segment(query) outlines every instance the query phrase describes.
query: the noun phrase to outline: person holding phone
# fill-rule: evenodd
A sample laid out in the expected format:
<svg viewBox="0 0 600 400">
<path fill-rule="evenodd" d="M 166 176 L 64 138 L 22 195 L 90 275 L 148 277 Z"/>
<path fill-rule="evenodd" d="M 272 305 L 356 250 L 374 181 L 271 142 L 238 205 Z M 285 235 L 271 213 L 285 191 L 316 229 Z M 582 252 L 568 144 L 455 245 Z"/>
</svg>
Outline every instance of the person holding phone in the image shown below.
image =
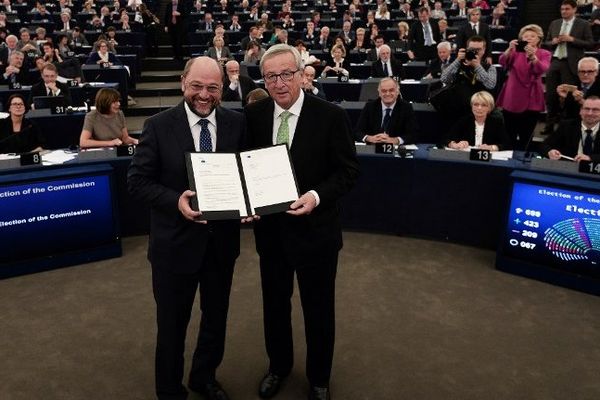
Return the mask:
<svg viewBox="0 0 600 400">
<path fill-rule="evenodd" d="M 508 77 L 504 84 L 498 97 L 497 105 L 502 108 L 507 130 L 511 136 L 513 148 L 519 150 L 524 150 L 528 143 L 537 123 L 539 115 L 545 109 L 544 94 L 544 89 L 541 76 L 549 69 L 552 54 L 547 50 L 539 48 L 544 36 L 541 26 L 531 24 L 523 27 L 520 31 L 517 39 L 511 41 L 508 48 L 500 57 L 499 62 L 508 71 Z"/>
<path fill-rule="evenodd" d="M 599 61 L 593 57 L 585 57 L 580 59 L 577 65 L 578 80 L 578 84 L 562 84 L 557 87 L 557 92 L 561 106 L 561 117 L 564 119 L 578 118 L 581 105 L 585 99 L 591 96 L 600 96 L 600 82 L 597 78 L 599 69 Z"/>
</svg>

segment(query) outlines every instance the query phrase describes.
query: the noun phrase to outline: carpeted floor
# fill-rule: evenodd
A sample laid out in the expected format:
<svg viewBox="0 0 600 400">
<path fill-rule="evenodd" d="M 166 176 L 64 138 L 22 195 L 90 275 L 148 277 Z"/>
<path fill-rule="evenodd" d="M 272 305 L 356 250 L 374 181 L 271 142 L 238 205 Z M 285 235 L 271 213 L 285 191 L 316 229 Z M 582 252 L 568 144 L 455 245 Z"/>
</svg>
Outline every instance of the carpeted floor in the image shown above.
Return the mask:
<svg viewBox="0 0 600 400">
<path fill-rule="evenodd" d="M 340 257 L 337 297 L 337 335 L 332 391 L 335 400 L 537 399 L 600 399 L 600 298 L 495 271 L 493 252 L 439 242 L 371 234 L 345 233 L 345 247 Z M 0 400 L 116 400 L 153 399 L 154 305 L 151 291 L 150 269 L 145 258 L 146 237 L 124 238 L 122 258 L 0 281 Z M 267 364 L 263 346 L 260 291 L 257 262 L 251 231 L 242 232 L 243 249 L 234 277 L 225 360 L 217 375 L 233 400 L 257 399 L 256 390 Z M 286 400 L 305 399 L 303 326 L 298 301 L 295 297 L 296 366 L 277 399 Z M 198 324 L 198 309 L 189 329 L 187 358 L 190 358 Z"/>
</svg>

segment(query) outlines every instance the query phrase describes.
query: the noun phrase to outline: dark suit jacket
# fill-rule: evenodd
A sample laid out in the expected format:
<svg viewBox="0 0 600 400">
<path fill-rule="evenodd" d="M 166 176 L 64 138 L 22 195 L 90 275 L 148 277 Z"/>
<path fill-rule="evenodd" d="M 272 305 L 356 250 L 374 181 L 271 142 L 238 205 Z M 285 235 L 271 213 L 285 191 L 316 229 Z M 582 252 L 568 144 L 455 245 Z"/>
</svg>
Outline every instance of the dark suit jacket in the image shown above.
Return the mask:
<svg viewBox="0 0 600 400">
<path fill-rule="evenodd" d="M 392 112 L 387 131 L 388 135 L 394 137 L 401 137 L 405 144 L 415 143 L 417 138 L 417 122 L 412 105 L 408 102 L 398 98 Z M 355 141 L 362 142 L 365 135 L 373 135 L 382 133 L 382 123 L 383 117 L 382 104 L 380 98 L 366 103 L 360 115 L 355 132 Z"/>
<path fill-rule="evenodd" d="M 462 25 L 459 29 L 457 33 L 456 39 L 457 49 L 466 48 L 468 39 L 476 35 L 475 31 L 474 31 L 470 22 L 469 22 Z M 484 56 L 485 57 L 491 56 L 491 35 L 489 25 L 481 21 L 478 24 L 479 34 L 477 35 L 485 38 L 486 42 L 486 52 Z"/>
<path fill-rule="evenodd" d="M 567 58 L 571 72 L 575 76 L 577 76 L 577 63 L 584 55 L 585 51 L 593 47 L 593 38 L 591 29 L 588 22 L 579 18 L 575 18 L 571 30 L 570 35 L 574 37 L 574 42 L 567 42 Z M 551 40 L 559 35 L 562 25 L 562 19 L 557 19 L 552 21 L 548 29 L 545 45 L 553 54 L 556 49 L 557 45 L 552 45 Z"/>
<path fill-rule="evenodd" d="M 423 50 L 425 47 L 425 39 L 423 29 L 423 25 L 419 20 L 413 23 L 411 28 L 409 32 L 408 41 L 408 49 L 414 52 L 417 59 L 423 59 Z M 429 24 L 431 28 L 433 39 L 437 44 L 441 41 L 439 27 L 435 20 L 430 19 Z"/>
<path fill-rule="evenodd" d="M 556 131 L 546 138 L 542 146 L 542 150 L 544 157 L 552 149 L 558 149 L 564 156 L 575 157 L 578 153 L 579 145 L 581 138 L 581 119 L 570 119 L 561 121 Z M 593 148 L 591 158 L 594 162 L 600 162 L 600 134 L 597 133 L 593 144 Z"/>
<path fill-rule="evenodd" d="M 313 84 L 314 88 L 318 90 L 318 91 L 316 95 L 311 92 L 306 92 L 305 90 L 305 93 L 315 96 L 316 96 L 324 100 L 327 100 L 327 98 L 323 88 L 320 82 L 313 80 Z"/>
<path fill-rule="evenodd" d="M 425 77 L 429 74 L 431 74 L 433 79 L 434 78 L 438 79 L 441 77 L 442 69 L 442 64 L 441 59 L 437 58 L 433 60 L 432 60 L 427 69 L 424 75 Z M 453 59 L 454 58 L 450 57 L 446 66 L 447 67 L 451 62 L 452 64 Z"/>
<path fill-rule="evenodd" d="M 16 82 L 20 83 L 22 85 L 26 85 L 30 84 L 29 72 L 27 66 L 23 65 L 15 77 Z M 1 72 L 0 79 L 0 83 L 8 85 L 11 81 L 11 77 L 9 75 L 8 79 L 5 79 L 3 75 L 6 69 L 6 66 L 1 66 L 3 67 Z"/>
<path fill-rule="evenodd" d="M 502 119 L 491 114 L 487 117 L 484 128 L 482 143 L 489 145 L 497 145 L 500 150 L 505 150 L 510 148 L 510 140 L 507 133 Z M 471 146 L 475 146 L 475 120 L 473 115 L 470 114 L 463 117 L 456 122 L 450 130 L 446 142 L 447 145 L 451 141 L 459 142 L 460 141 L 468 141 Z"/>
<path fill-rule="evenodd" d="M 403 67 L 401 62 L 397 60 L 392 56 L 391 56 L 390 60 L 392 72 L 393 76 L 402 79 L 404 75 Z M 377 60 L 372 63 L 371 68 L 371 77 L 387 77 L 388 75 L 384 74 L 383 65 L 381 61 Z"/>
<path fill-rule="evenodd" d="M 187 221 L 178 210 L 178 201 L 181 194 L 189 188 L 185 157 L 185 152 L 196 152 L 183 101 L 176 106 L 147 119 L 144 126 L 141 139 L 128 171 L 128 188 L 131 195 L 138 200 L 148 203 L 151 207 L 151 222 L 148 253 L 148 259 L 155 267 L 166 268 L 175 273 L 193 273 L 199 270 L 207 248 L 207 243 L 212 233 L 216 245 L 215 254 L 219 262 L 233 262 L 239 254 L 239 234 L 240 222 L 235 220 L 225 221 L 211 221 L 206 225 Z M 216 112 L 217 130 L 216 152 L 236 152 L 244 147 L 245 126 L 243 114 L 217 106 Z"/>
<path fill-rule="evenodd" d="M 342 64 L 342 68 L 346 69 L 350 74 L 350 63 L 348 59 L 349 58 L 344 58 Z M 326 74 L 327 77 L 334 77 L 338 75 L 335 71 L 328 71 Z M 333 66 L 331 67 L 335 66 L 335 62 L 333 60 L 329 60 L 326 65 Z"/>
<path fill-rule="evenodd" d="M 575 119 L 580 118 L 579 114 L 581 106 L 573 97 L 572 93 L 568 93 L 562 105 L 562 118 L 567 119 Z M 591 96 L 600 96 L 600 79 L 596 79 L 594 83 L 590 87 L 584 95 L 584 99 Z M 577 85 L 580 91 L 582 89 L 581 82 L 580 84 L 579 80 Z"/>
<path fill-rule="evenodd" d="M 45 139 L 36 124 L 26 118 L 22 120 L 21 130 L 18 134 L 14 134 L 12 121 L 10 117 L 6 118 L 0 120 L 0 153 L 20 153 L 32 151 L 38 147 L 44 147 L 45 143 Z"/>
<path fill-rule="evenodd" d="M 241 101 L 244 106 L 246 103 L 246 97 L 249 92 L 257 88 L 257 86 L 254 81 L 250 78 L 246 76 L 242 75 L 239 76 L 239 84 L 241 88 L 242 96 L 240 100 L 238 90 L 234 91 L 229 88 L 230 82 L 227 76 L 225 75 L 223 87 L 223 92 L 222 101 Z"/>
<path fill-rule="evenodd" d="M 593 40 L 596 41 L 600 40 L 600 26 L 598 25 L 591 25 L 591 31 L 592 29 Z M 594 20 L 599 19 L 600 19 L 600 9 L 595 9 L 597 10 L 593 11 L 591 15 L 589 20 L 591 24 Z"/>
<path fill-rule="evenodd" d="M 342 245 L 341 229 L 338 216 L 338 200 L 352 188 L 358 176 L 358 165 L 348 117 L 342 109 L 337 106 L 313 96 L 304 96 L 304 101 L 290 150 L 291 158 L 298 184 L 300 195 L 314 189 L 320 197 L 320 203 L 311 214 L 299 217 L 281 213 L 263 216 L 255 225 L 256 246 L 259 254 L 279 254 L 283 250 L 290 263 L 300 266 L 313 259 L 319 252 L 329 249 L 341 249 Z M 247 120 L 249 144 L 251 148 L 268 146 L 272 145 L 274 101 L 270 97 L 246 106 L 245 111 Z M 273 248 L 272 235 L 280 236 L 285 246 L 284 250 Z"/>
<path fill-rule="evenodd" d="M 177 11 L 182 15 L 176 16 L 176 22 L 179 29 L 183 29 L 185 27 L 190 10 L 191 2 L 183 1 L 179 1 L 177 7 Z M 165 12 L 163 22 L 164 26 L 169 28 L 173 27 L 171 15 L 173 10 L 172 1 L 168 1 L 165 7 Z"/>
<path fill-rule="evenodd" d="M 34 97 L 43 96 L 47 96 L 48 94 L 45 85 L 43 81 L 42 81 L 32 86 L 29 97 L 28 104 L 31 105 Z M 62 83 L 57 81 L 56 84 L 60 91 L 59 97 L 63 95 L 66 106 L 72 105 L 72 100 L 70 90 L 66 85 Z"/>
</svg>

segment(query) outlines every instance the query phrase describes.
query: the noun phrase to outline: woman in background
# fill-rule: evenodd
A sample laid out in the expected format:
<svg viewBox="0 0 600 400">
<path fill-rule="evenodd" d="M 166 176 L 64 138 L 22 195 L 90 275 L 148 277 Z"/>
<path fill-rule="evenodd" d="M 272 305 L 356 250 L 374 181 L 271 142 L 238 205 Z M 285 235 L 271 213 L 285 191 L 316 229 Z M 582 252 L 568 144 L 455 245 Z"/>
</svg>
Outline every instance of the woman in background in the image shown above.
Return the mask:
<svg viewBox="0 0 600 400">
<path fill-rule="evenodd" d="M 26 109 L 24 96 L 18 94 L 14 94 L 9 97 L 7 105 L 8 117 L 0 120 L 0 153 L 22 153 L 42 150 L 44 143 L 43 138 L 37 126 L 30 120 L 25 117 Z"/>
<path fill-rule="evenodd" d="M 122 145 L 137 144 L 138 140 L 129 136 L 123 112 L 120 109 L 120 94 L 116 89 L 104 88 L 98 91 L 95 100 L 95 105 L 96 109 L 89 112 L 85 117 L 83 129 L 80 136 L 80 147 L 84 148 L 93 147 L 109 147 Z"/>
</svg>

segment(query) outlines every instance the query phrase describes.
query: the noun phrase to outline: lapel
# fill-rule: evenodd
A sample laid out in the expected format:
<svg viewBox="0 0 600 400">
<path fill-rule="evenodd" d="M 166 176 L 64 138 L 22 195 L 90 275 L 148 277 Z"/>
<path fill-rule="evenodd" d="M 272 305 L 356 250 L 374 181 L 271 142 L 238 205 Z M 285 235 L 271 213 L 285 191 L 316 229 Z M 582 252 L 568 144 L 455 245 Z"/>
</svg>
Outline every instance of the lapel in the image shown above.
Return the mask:
<svg viewBox="0 0 600 400">
<path fill-rule="evenodd" d="M 216 109 L 217 136 L 216 152 L 224 152 L 228 151 L 233 147 L 231 141 L 232 138 L 231 133 L 231 121 L 223 114 L 225 114 L 222 108 L 219 105 Z"/>
<path fill-rule="evenodd" d="M 195 148 L 191 131 L 188 122 L 187 115 L 184 108 L 184 102 L 182 100 L 171 115 L 172 119 L 170 127 L 164 127 L 168 130 L 172 129 L 174 133 L 175 139 L 183 152 L 194 152 Z"/>
<path fill-rule="evenodd" d="M 319 114 L 317 110 L 314 110 L 313 103 L 313 97 L 305 95 L 297 125 L 294 134 L 293 142 L 290 151 L 292 157 L 295 161 L 303 154 L 310 154 L 311 133 L 317 131 L 317 127 L 313 122 L 319 120 Z"/>
<path fill-rule="evenodd" d="M 374 126 L 376 126 L 378 131 L 380 131 L 382 126 L 383 120 L 383 112 L 382 110 L 383 104 L 381 100 L 378 100 L 373 102 L 374 106 L 373 114 L 375 119 L 376 125 L 374 123 Z"/>
</svg>

